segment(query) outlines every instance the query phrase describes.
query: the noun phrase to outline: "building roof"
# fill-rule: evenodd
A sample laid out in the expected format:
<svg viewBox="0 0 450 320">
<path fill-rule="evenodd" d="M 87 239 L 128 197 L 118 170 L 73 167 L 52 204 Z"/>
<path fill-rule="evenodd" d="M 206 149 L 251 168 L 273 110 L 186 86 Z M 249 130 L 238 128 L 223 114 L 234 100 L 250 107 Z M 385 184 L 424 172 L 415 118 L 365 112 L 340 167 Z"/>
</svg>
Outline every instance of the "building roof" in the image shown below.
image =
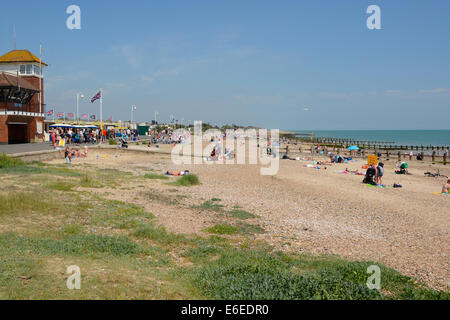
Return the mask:
<svg viewBox="0 0 450 320">
<path fill-rule="evenodd" d="M 9 63 L 26 62 L 31 63 L 29 62 L 39 63 L 40 61 L 38 57 L 37 57 L 32 53 L 28 50 L 13 50 L 0 57 L 0 63 Z M 47 66 L 49 66 L 47 64 L 42 61 L 42 65 Z"/>
<path fill-rule="evenodd" d="M 36 88 L 30 83 L 26 80 L 20 77 L 17 77 L 13 75 L 8 74 L 4 72 L 3 72 L 1 73 L 0 74 L 0 88 L 19 87 L 25 89 L 32 90 L 38 92 L 40 90 Z"/>
</svg>

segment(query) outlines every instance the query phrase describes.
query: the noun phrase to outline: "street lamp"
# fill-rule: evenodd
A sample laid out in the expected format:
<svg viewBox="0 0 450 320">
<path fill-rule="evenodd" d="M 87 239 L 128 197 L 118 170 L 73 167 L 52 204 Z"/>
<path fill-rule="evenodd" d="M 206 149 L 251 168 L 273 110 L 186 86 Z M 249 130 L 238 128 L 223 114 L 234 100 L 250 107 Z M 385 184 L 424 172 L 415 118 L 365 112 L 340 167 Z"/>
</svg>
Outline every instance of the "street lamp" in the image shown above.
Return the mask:
<svg viewBox="0 0 450 320">
<path fill-rule="evenodd" d="M 77 93 L 76 95 L 77 103 L 77 121 L 78 125 L 80 124 L 79 111 L 79 101 L 80 97 L 82 100 L 84 97 L 85 96 L 81 93 Z"/>
<path fill-rule="evenodd" d="M 134 104 L 131 108 L 131 113 L 130 126 L 131 128 L 133 121 L 133 111 L 136 110 L 136 106 Z"/>
</svg>

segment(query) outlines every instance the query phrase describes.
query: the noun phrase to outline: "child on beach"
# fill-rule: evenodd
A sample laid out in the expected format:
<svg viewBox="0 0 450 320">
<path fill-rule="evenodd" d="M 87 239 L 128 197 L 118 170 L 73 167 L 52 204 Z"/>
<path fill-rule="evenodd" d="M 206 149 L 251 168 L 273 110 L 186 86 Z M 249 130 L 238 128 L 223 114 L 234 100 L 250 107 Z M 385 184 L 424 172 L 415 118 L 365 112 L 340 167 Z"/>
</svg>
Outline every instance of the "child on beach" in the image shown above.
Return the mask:
<svg viewBox="0 0 450 320">
<path fill-rule="evenodd" d="M 68 163 L 70 164 L 71 163 L 72 153 L 69 146 L 67 146 L 65 150 L 65 153 L 64 156 L 67 164 Z"/>
<path fill-rule="evenodd" d="M 442 191 L 443 194 L 448 194 L 450 187 L 450 179 L 448 179 L 446 184 L 443 186 Z"/>
</svg>

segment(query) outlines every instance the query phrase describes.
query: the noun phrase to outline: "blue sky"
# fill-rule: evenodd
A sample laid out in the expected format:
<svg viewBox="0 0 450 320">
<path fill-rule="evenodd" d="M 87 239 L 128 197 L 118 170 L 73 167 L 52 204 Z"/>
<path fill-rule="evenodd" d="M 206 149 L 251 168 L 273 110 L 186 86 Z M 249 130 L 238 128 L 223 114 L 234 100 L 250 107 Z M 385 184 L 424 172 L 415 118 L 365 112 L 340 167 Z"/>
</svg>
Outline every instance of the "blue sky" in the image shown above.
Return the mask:
<svg viewBox="0 0 450 320">
<path fill-rule="evenodd" d="M 28 49 L 38 55 L 40 41 L 44 46 L 44 61 L 48 63 L 45 96 L 47 108 L 63 112 L 75 112 L 75 92 L 80 91 L 90 98 L 101 86 L 104 90 L 104 117 L 125 120 L 130 118 L 131 105 L 136 104 L 135 119 L 152 120 L 156 111 L 160 112 L 158 118 L 167 121 L 171 113 L 178 119 L 206 121 L 219 124 L 230 123 L 285 129 L 450 129 L 450 0 L 415 1 L 411 0 L 385 1 L 344 0 L 340 1 L 255 1 L 251 0 L 237 1 L 136 1 L 24 1 L 16 4 L 12 2 L 3 3 L 0 24 L 0 54 L 13 49 L 13 27 L 15 23 L 18 49 Z M 81 30 L 67 30 L 66 25 L 66 9 L 71 3 L 81 7 Z M 381 30 L 368 30 L 366 9 L 371 3 L 381 7 Z M 80 113 L 98 114 L 98 102 L 93 105 L 85 98 L 80 105 Z"/>
</svg>

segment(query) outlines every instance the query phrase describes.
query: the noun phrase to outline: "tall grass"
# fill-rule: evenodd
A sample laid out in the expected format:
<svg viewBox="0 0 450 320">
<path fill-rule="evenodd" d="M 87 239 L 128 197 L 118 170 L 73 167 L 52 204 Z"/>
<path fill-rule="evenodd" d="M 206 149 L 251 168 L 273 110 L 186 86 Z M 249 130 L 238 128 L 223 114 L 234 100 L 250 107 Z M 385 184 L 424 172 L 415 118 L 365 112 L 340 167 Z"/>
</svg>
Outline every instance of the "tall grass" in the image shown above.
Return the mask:
<svg viewBox="0 0 450 320">
<path fill-rule="evenodd" d="M 57 205 L 43 199 L 41 194 L 33 193 L 13 193 L 5 195 L 0 195 L 0 215 L 5 214 L 12 214 L 16 213 L 23 214 L 29 214 L 30 212 L 34 212 L 47 213 L 57 208 Z"/>
</svg>

